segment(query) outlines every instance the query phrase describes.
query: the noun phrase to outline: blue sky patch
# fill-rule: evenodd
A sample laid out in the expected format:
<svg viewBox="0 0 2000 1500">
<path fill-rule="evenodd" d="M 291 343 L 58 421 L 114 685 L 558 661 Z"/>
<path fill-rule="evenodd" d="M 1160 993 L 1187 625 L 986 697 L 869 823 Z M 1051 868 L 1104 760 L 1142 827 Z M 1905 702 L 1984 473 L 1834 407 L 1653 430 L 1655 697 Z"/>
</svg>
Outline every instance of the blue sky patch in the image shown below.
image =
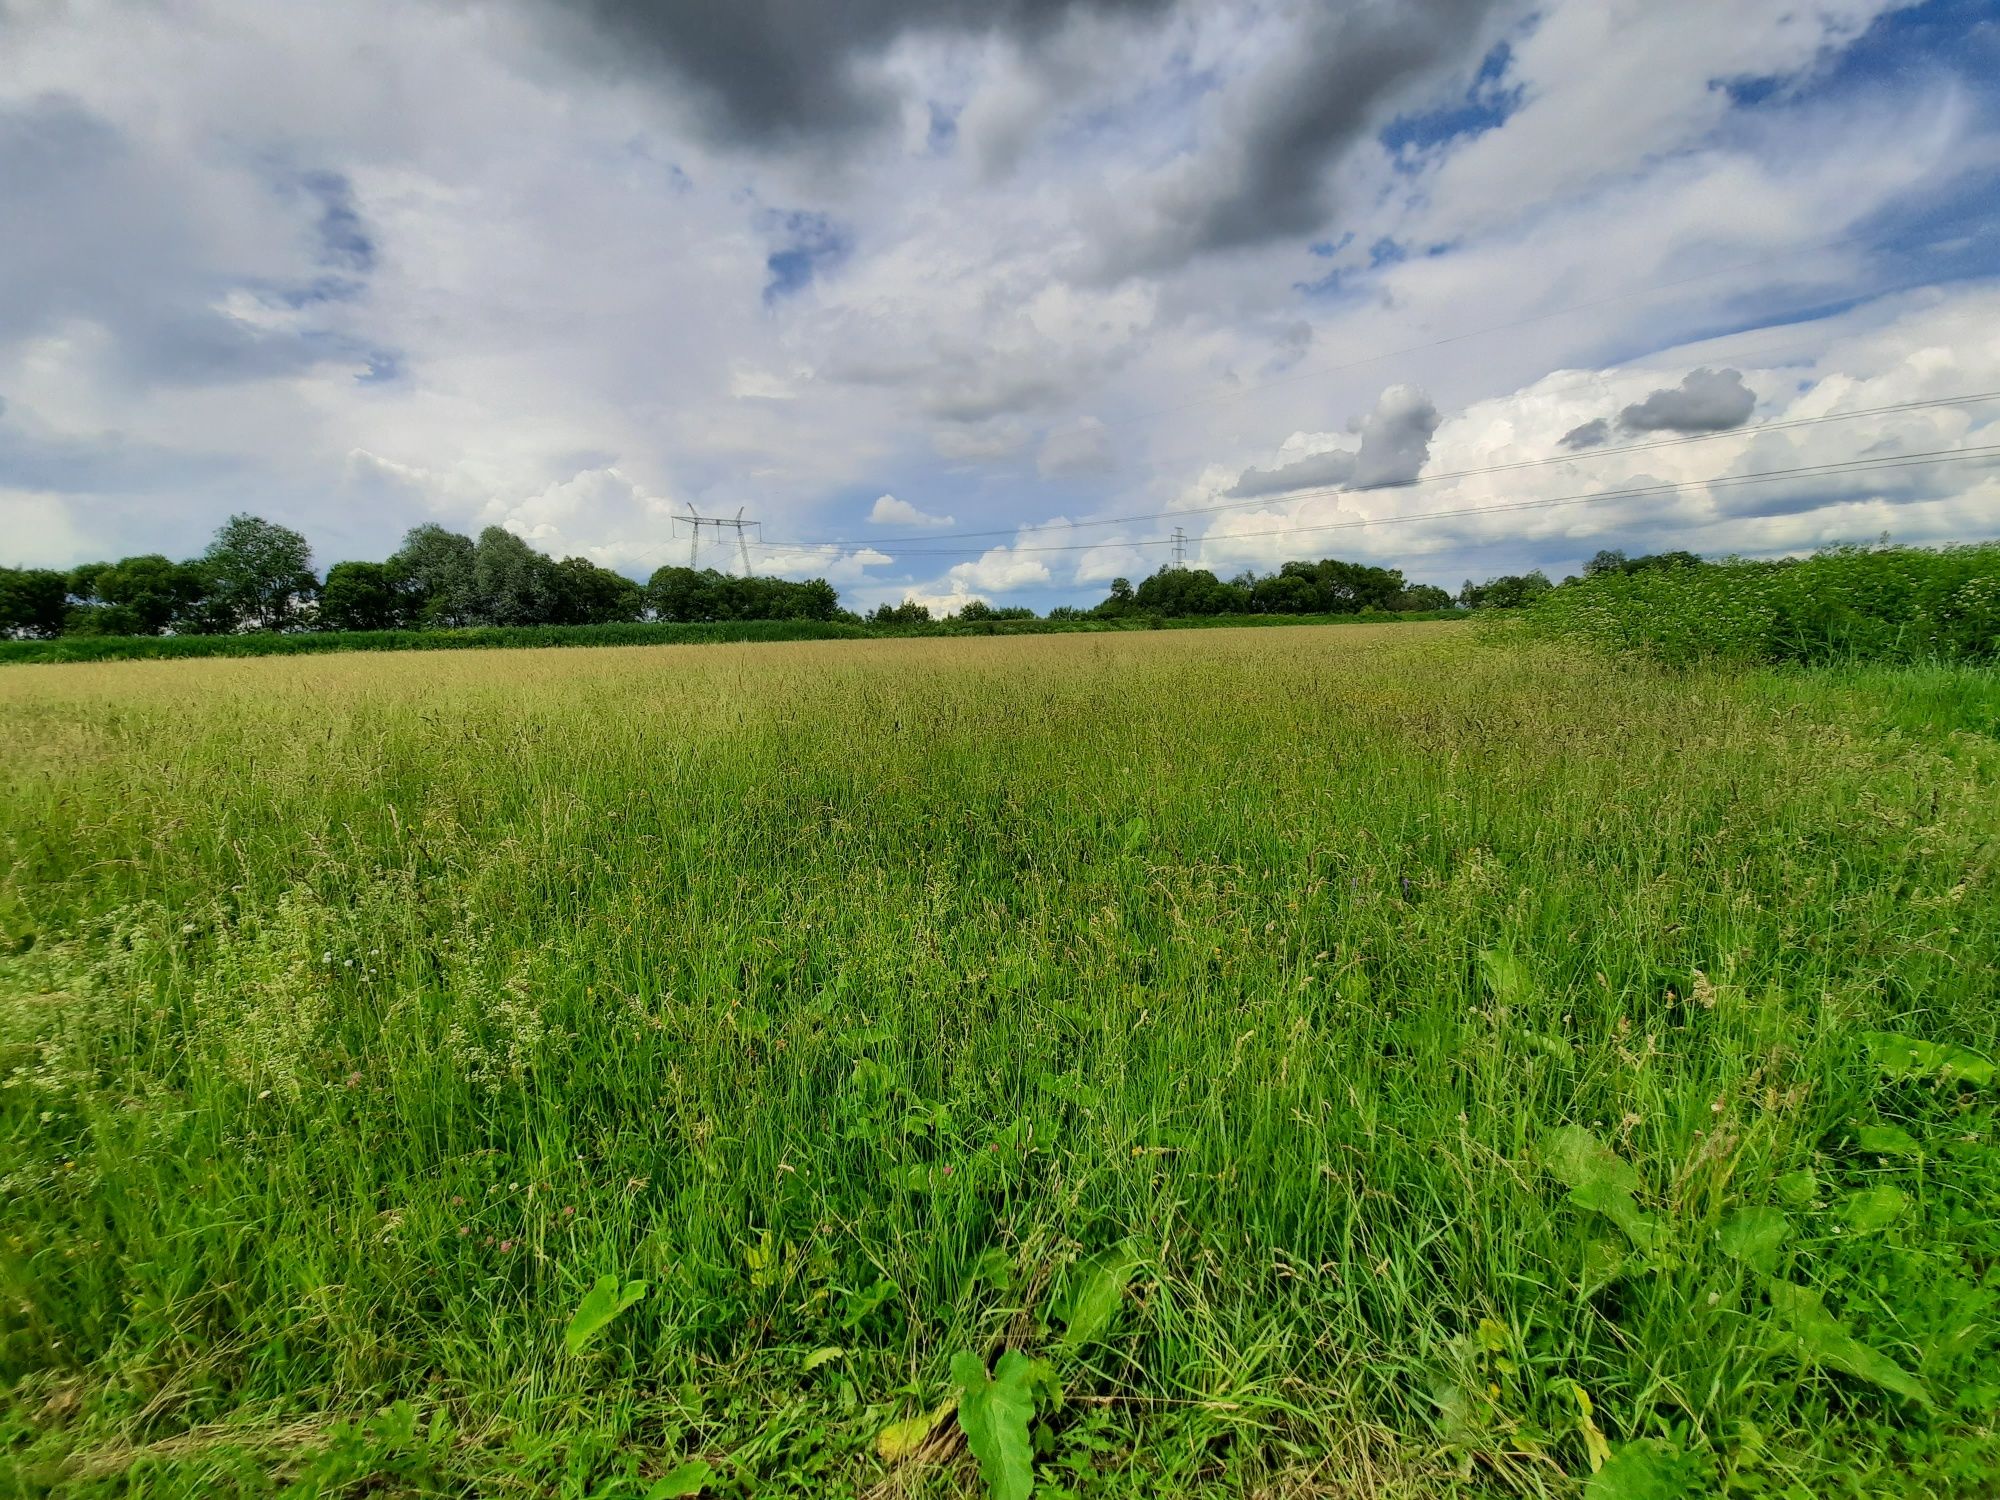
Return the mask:
<svg viewBox="0 0 2000 1500">
<path fill-rule="evenodd" d="M 816 277 L 843 262 L 853 248 L 853 236 L 823 213 L 804 211 L 774 213 L 773 221 L 787 243 L 767 256 L 766 267 L 769 277 L 762 297 L 767 305 L 800 291 Z"/>
<path fill-rule="evenodd" d="M 1435 108 L 1398 116 L 1382 129 L 1378 137 L 1386 149 L 1397 156 L 1407 150 L 1422 152 L 1458 139 L 1476 136 L 1501 125 L 1519 107 L 1524 93 L 1519 85 L 1508 86 L 1503 82 L 1512 58 L 1511 46 L 1503 40 L 1487 53 L 1467 90 L 1457 101 Z"/>
<path fill-rule="evenodd" d="M 375 268 L 376 248 L 356 204 L 351 182 L 343 173 L 327 170 L 307 172 L 301 179 L 302 188 L 316 200 L 321 208 L 315 227 L 318 244 L 317 260 L 323 265 L 357 274 L 365 274 Z"/>
</svg>

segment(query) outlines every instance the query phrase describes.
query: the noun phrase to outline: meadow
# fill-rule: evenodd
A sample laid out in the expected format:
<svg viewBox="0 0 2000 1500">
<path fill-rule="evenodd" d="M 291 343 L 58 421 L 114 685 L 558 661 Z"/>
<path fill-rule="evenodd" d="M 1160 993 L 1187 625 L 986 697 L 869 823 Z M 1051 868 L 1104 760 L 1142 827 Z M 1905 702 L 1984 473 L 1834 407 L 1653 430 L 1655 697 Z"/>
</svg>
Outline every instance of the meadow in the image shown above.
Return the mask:
<svg viewBox="0 0 2000 1500">
<path fill-rule="evenodd" d="M 1915 663 L 1788 672 L 1688 670 L 1447 624 L 112 663 L 0 671 L 0 1185 L 0 1494 L 84 1496 L 1360 1496 L 1983 1496 L 2000 1489 L 1999 750 L 1993 668 Z"/>
</svg>

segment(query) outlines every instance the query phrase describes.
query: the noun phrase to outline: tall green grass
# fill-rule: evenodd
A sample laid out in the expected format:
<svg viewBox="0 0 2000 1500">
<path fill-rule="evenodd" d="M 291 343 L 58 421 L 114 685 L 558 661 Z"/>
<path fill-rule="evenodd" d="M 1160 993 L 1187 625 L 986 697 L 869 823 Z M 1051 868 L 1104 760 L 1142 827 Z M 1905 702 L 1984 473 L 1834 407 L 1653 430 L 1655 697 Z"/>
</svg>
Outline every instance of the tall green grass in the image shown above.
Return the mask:
<svg viewBox="0 0 2000 1500">
<path fill-rule="evenodd" d="M 1849 669 L 1836 690 L 1680 673 L 1539 645 L 1492 651 L 1443 626 L 720 647 L 128 664 L 2 675 L 0 1089 L 0 1465 L 26 1494 L 638 1495 L 666 1474 L 729 1496 L 985 1493 L 948 1412 L 955 1356 L 1043 1358 L 1064 1392 L 1033 1389 L 1036 1494 L 1061 1495 L 1990 1495 L 2000 1480 L 2000 1150 L 1988 1061 L 2000 1047 L 1997 747 L 1938 715 L 1977 697 L 1920 685 L 1889 722 L 1897 669 Z M 602 1276 L 638 1300 L 582 1339 L 572 1321 Z"/>
<path fill-rule="evenodd" d="M 1523 614 L 1530 628 L 1539 634 L 1580 640 L 1619 650 L 1635 650 L 1668 662 L 1792 663 L 1970 661 L 2000 661 L 2000 543 L 1939 549 L 1885 547 L 1832 549 L 1803 560 L 1742 561 L 1599 574 L 1538 596 Z"/>
<path fill-rule="evenodd" d="M 599 625 L 490 627 L 421 630 L 261 632 L 221 636 L 67 636 L 44 640 L 0 640 L 0 664 L 309 655 L 325 653 L 789 642 L 840 639 L 1059 634 L 1150 629 L 1304 624 L 1412 622 L 1454 617 L 1453 611 L 1393 615 L 1374 613 L 1351 616 L 1272 616 L 1166 619 L 1142 615 L 1109 619 L 964 621 L 948 618 L 928 623 L 882 626 L 840 622 L 757 620 L 688 624 L 637 622 Z"/>
</svg>

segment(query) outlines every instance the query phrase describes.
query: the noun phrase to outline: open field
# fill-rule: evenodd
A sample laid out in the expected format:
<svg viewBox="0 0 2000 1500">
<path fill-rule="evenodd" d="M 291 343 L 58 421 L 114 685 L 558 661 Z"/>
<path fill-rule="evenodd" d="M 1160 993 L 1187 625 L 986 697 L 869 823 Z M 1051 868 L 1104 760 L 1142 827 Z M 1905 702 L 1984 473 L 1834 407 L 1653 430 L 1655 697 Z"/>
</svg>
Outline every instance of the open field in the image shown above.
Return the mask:
<svg viewBox="0 0 2000 1500">
<path fill-rule="evenodd" d="M 2000 1485 L 2000 1090 L 2000 797 L 1990 668 L 1851 668 L 1820 675 L 1692 675 L 1427 625 L 129 663 L 1 672 L 0 1099 L 0 1494 L 630 1495 L 804 1495 L 988 1493 L 948 1411 L 954 1355 L 1028 1354 L 968 1381 L 968 1412 L 1033 1402 L 1037 1496 L 1433 1496 L 1986 1495 Z M 600 1275 L 647 1286 L 601 1329 L 571 1319 Z"/>
<path fill-rule="evenodd" d="M 1437 611 L 1394 615 L 1286 615 L 1164 618 L 1150 617 L 962 621 L 952 618 L 921 624 L 890 625 L 801 620 L 752 620 L 682 624 L 656 622 L 566 626 L 481 627 L 422 630 L 262 632 L 228 635 L 64 636 L 53 639 L 0 639 L 0 665 L 371 652 L 636 645 L 704 645 L 745 642 L 767 643 L 846 639 L 1064 634 L 1214 627 L 1274 627 L 1300 624 L 1411 623 L 1450 617 L 1455 612 Z"/>
</svg>

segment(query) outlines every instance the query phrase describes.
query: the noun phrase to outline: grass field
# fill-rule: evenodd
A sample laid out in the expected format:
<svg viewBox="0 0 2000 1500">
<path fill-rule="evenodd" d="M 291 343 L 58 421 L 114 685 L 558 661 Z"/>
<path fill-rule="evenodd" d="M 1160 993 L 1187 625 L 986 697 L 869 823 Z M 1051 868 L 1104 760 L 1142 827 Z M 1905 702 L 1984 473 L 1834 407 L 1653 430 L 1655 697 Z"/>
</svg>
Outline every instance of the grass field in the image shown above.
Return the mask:
<svg viewBox="0 0 2000 1500">
<path fill-rule="evenodd" d="M 2000 1485 L 2000 1143 L 1991 1060 L 2000 1044 L 2000 760 L 1991 669 L 1904 667 L 1787 675 L 1681 674 L 1447 625 L 130 663 L 2 672 L 0 1091 L 0 1494 L 121 1495 L 1006 1495 L 1075 1496 L 1991 1496 Z"/>
</svg>

